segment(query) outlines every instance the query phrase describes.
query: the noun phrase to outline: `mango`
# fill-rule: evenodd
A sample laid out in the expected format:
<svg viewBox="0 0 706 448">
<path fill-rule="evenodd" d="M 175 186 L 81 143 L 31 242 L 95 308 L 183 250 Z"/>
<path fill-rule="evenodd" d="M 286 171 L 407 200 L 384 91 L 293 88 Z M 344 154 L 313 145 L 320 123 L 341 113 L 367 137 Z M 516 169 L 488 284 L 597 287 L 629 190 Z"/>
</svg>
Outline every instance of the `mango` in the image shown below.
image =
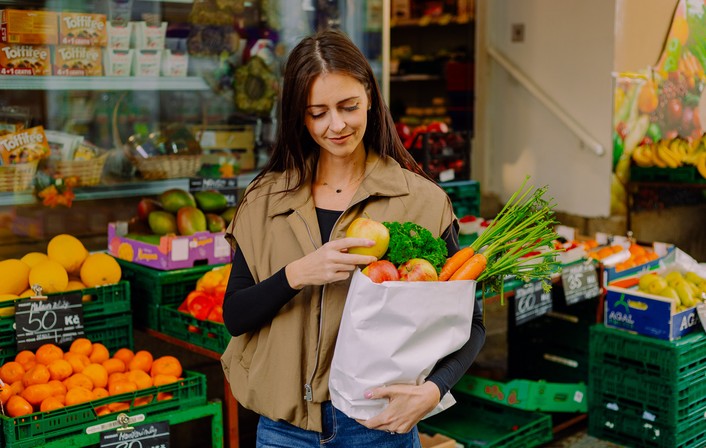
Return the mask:
<svg viewBox="0 0 706 448">
<path fill-rule="evenodd" d="M 645 292 L 649 292 L 649 285 L 659 277 L 656 273 L 647 273 L 649 274 L 645 274 L 640 277 L 638 285 L 638 289 Z"/>
<path fill-rule="evenodd" d="M 672 271 L 663 276 L 666 281 L 667 281 L 668 285 L 674 288 L 678 282 L 679 282 L 685 279 L 679 271 Z"/>
<path fill-rule="evenodd" d="M 238 207 L 233 206 L 228 208 L 223 212 L 219 215 L 223 218 L 227 226 L 231 223 L 235 215 L 237 208 Z"/>
<path fill-rule="evenodd" d="M 702 282 L 706 282 L 706 280 L 695 273 L 690 271 L 685 274 L 685 279 L 695 284 L 698 284 Z"/>
<path fill-rule="evenodd" d="M 196 202 L 194 196 L 186 190 L 176 188 L 165 191 L 159 195 L 159 200 L 164 210 L 175 214 L 180 208 L 188 206 L 196 207 Z"/>
<path fill-rule="evenodd" d="M 664 289 L 669 286 L 667 282 L 663 277 L 657 276 L 657 278 L 652 281 L 647 287 L 647 292 L 653 294 L 658 294 Z"/>
<path fill-rule="evenodd" d="M 226 230 L 226 224 L 224 219 L 220 216 L 216 214 L 212 213 L 206 213 L 207 227 L 209 232 L 215 233 L 222 232 Z"/>
<path fill-rule="evenodd" d="M 676 284 L 674 288 L 680 300 L 681 304 L 687 308 L 690 308 L 696 305 L 696 302 L 693 297 L 693 293 L 691 289 L 686 281 L 683 281 Z"/>
<path fill-rule="evenodd" d="M 226 196 L 217 191 L 211 190 L 207 190 L 205 191 L 199 191 L 194 193 L 194 197 L 196 201 L 198 208 L 207 213 L 220 213 L 226 209 L 228 205 Z"/>
<path fill-rule="evenodd" d="M 177 231 L 177 224 L 175 216 L 171 213 L 164 211 L 153 211 L 148 216 L 148 223 L 152 233 L 158 235 L 175 234 Z"/>
<path fill-rule="evenodd" d="M 195 206 L 186 206 L 180 208 L 177 213 L 176 220 L 176 224 L 179 234 L 184 235 L 192 235 L 198 232 L 205 232 L 207 229 L 207 221 L 203 212 Z"/>
</svg>

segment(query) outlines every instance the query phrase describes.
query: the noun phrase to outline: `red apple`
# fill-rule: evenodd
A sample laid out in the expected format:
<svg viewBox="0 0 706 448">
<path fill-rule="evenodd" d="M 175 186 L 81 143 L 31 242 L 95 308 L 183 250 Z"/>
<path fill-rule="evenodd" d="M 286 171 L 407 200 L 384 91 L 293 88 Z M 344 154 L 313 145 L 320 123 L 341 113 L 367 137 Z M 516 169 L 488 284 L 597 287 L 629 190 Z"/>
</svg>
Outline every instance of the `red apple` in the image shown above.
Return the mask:
<svg viewBox="0 0 706 448">
<path fill-rule="evenodd" d="M 384 255 L 387 250 L 390 238 L 388 229 L 382 223 L 369 218 L 359 217 L 354 220 L 348 227 L 346 231 L 346 237 L 362 238 L 372 240 L 376 243 L 370 247 L 353 247 L 348 250 L 349 254 L 372 255 L 379 259 Z"/>
<path fill-rule="evenodd" d="M 438 275 L 434 266 L 427 260 L 419 258 L 413 258 L 400 265 L 398 269 L 400 276 L 400 280 L 405 281 L 438 281 Z"/>
<path fill-rule="evenodd" d="M 391 262 L 387 260 L 377 260 L 367 265 L 361 272 L 366 275 L 375 283 L 381 283 L 385 281 L 396 281 L 400 280 L 399 272 L 396 266 Z"/>
</svg>

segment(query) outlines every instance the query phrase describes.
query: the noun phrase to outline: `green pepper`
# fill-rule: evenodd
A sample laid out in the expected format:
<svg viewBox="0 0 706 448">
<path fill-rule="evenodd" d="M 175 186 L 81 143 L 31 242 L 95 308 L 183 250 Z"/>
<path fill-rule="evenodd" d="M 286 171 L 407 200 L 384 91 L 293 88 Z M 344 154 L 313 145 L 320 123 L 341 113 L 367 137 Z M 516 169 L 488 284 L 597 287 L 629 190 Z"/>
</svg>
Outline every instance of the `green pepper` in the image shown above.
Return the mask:
<svg viewBox="0 0 706 448">
<path fill-rule="evenodd" d="M 614 131 L 613 134 L 613 170 L 614 170 L 624 151 L 624 144 L 623 140 L 618 133 Z"/>
<path fill-rule="evenodd" d="M 661 140 L 662 140 L 662 134 L 661 129 L 660 129 L 658 124 L 653 122 L 649 126 L 646 134 L 653 142 L 657 142 Z"/>
</svg>

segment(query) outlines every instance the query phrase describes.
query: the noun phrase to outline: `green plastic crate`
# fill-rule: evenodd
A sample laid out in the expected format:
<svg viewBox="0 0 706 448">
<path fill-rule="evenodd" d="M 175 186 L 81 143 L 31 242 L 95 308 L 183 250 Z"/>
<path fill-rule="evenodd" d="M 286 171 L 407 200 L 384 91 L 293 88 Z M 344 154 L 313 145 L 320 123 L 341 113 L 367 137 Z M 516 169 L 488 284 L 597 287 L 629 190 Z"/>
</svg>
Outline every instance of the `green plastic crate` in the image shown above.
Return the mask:
<svg viewBox="0 0 706 448">
<path fill-rule="evenodd" d="M 588 418 L 588 434 L 599 439 L 611 441 L 627 447 L 662 448 L 690 448 L 706 446 L 706 418 L 702 415 L 690 421 L 685 422 L 677 426 L 665 425 L 655 422 L 650 422 L 640 417 L 621 412 L 614 412 L 602 407 L 589 407 Z"/>
<path fill-rule="evenodd" d="M 158 331 L 163 331 L 160 321 L 160 307 L 166 305 L 180 304 L 190 292 L 194 290 L 198 279 L 213 268 L 221 265 L 205 265 L 189 268 L 166 271 L 158 270 L 123 260 L 117 259 L 122 269 L 124 279 L 129 281 L 130 285 L 133 314 L 136 326 L 143 328 L 148 328 Z"/>
<path fill-rule="evenodd" d="M 695 166 L 685 166 L 674 168 L 646 167 L 630 166 L 630 179 L 633 181 L 660 182 L 689 183 L 702 183 L 706 181 L 698 172 Z"/>
<path fill-rule="evenodd" d="M 662 340 L 607 327 L 598 323 L 590 328 L 589 365 L 611 367 L 622 370 L 625 375 L 635 375 L 646 380 L 653 380 L 667 383 L 678 389 L 682 389 L 686 385 L 692 384 L 695 379 L 704 378 L 706 374 L 706 332 L 695 332 L 673 341 Z"/>
<path fill-rule="evenodd" d="M 555 383 L 543 381 L 533 381 L 522 379 L 513 379 L 507 383 L 471 375 L 464 375 L 454 387 L 454 391 L 459 391 L 480 398 L 522 410 L 549 412 L 587 412 L 586 383 Z"/>
<path fill-rule="evenodd" d="M 480 185 L 478 181 L 470 180 L 457 181 L 438 183 L 441 187 L 448 195 L 451 200 L 454 212 L 458 218 L 469 215 L 476 216 L 480 216 Z"/>
<path fill-rule="evenodd" d="M 420 431 L 429 434 L 439 433 L 451 437 L 466 448 L 479 447 L 529 448 L 541 445 L 553 439 L 551 416 L 546 414 L 518 409 L 460 393 L 454 395 L 457 401 L 454 406 L 434 416 L 421 421 L 418 425 Z"/>
<path fill-rule="evenodd" d="M 673 426 L 692 420 L 699 416 L 704 416 L 706 412 L 706 376 L 694 376 L 690 382 L 678 387 L 668 382 L 662 381 L 648 380 L 640 376 L 626 374 L 624 370 L 606 366 L 591 366 L 589 378 L 589 406 L 593 408 L 602 407 L 606 409 L 606 413 L 615 412 L 627 413 L 650 422 Z"/>
<path fill-rule="evenodd" d="M 110 352 L 122 347 L 133 348 L 133 322 L 131 313 L 124 313 L 91 318 L 84 320 L 84 331 L 85 337 L 95 342 L 99 342 L 105 345 Z M 0 331 L 3 336 L 3 345 L 0 346 L 0 365 L 13 359 L 17 353 L 16 336 L 13 326 L 8 329 Z M 14 325 L 14 318 L 12 322 Z"/>
<path fill-rule="evenodd" d="M 162 332 L 166 334 L 195 345 L 218 353 L 224 352 L 231 338 L 231 336 L 224 324 L 210 321 L 197 319 L 189 314 L 182 312 L 177 309 L 179 305 L 168 305 L 160 307 L 160 321 L 162 324 Z"/>
<path fill-rule="evenodd" d="M 123 412 L 129 415 L 142 414 L 149 416 L 159 413 L 168 416 L 170 412 L 206 404 L 206 376 L 198 372 L 184 371 L 184 378 L 174 383 L 109 397 L 94 401 L 66 407 L 50 412 L 39 412 L 20 417 L 12 418 L 0 414 L 0 420 L 2 424 L 3 446 L 7 448 L 28 448 L 42 446 L 57 439 L 84 434 L 87 427 L 116 420 L 117 413 L 100 416 L 96 415 L 95 408 L 119 401 L 130 401 L 130 409 Z M 151 402 L 139 406 L 133 406 L 136 398 L 151 397 Z M 158 392 L 173 394 L 173 398 L 159 401 L 157 397 Z"/>
</svg>

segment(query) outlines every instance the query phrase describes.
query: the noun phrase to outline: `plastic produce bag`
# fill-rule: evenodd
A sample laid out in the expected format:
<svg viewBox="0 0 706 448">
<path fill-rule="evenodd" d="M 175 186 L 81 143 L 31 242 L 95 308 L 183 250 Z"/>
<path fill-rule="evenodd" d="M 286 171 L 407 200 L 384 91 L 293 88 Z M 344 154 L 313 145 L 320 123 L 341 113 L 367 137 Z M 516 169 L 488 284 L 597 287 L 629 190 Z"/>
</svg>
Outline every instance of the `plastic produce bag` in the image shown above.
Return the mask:
<svg viewBox="0 0 706 448">
<path fill-rule="evenodd" d="M 461 348 L 470 337 L 475 299 L 475 281 L 415 282 L 395 281 L 376 284 L 357 269 L 353 275 L 344 310 L 332 362 L 329 385 L 333 405 L 351 418 L 368 419 L 380 413 L 387 405 L 387 399 L 365 399 L 365 392 L 378 386 L 398 384 L 421 384 L 432 370 L 437 361 Z M 446 409 L 456 402 L 448 392 L 428 417 Z"/>
</svg>

